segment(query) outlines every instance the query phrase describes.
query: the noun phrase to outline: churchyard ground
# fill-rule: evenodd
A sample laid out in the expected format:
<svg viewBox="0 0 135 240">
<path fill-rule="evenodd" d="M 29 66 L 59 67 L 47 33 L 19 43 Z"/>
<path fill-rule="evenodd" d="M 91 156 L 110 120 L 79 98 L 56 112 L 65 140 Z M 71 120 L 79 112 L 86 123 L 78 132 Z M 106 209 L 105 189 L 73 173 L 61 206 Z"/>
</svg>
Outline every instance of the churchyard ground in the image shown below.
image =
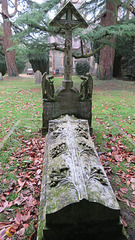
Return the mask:
<svg viewBox="0 0 135 240">
<path fill-rule="evenodd" d="M 42 163 L 44 152 L 44 147 L 45 137 L 41 136 L 42 118 L 42 104 L 41 85 L 36 85 L 33 77 L 21 76 L 17 78 L 12 78 L 4 77 L 4 81 L 0 81 L 0 143 L 2 147 L 0 150 L 0 180 L 1 184 L 0 189 L 0 235 L 5 230 L 5 240 L 11 234 L 11 239 L 32 239 L 36 230 L 42 173 Z M 97 80 L 94 76 L 93 107 L 93 119 L 92 123 L 93 127 L 93 138 L 100 158 L 105 169 L 121 208 L 121 219 L 124 225 L 130 240 L 135 239 L 135 149 L 135 81 L 116 80 L 116 79 L 105 81 Z M 73 79 L 75 87 L 79 88 L 81 81 L 78 76 L 74 76 Z M 55 88 L 61 85 L 62 77 L 54 77 Z M 8 138 L 5 137 L 9 134 Z"/>
</svg>

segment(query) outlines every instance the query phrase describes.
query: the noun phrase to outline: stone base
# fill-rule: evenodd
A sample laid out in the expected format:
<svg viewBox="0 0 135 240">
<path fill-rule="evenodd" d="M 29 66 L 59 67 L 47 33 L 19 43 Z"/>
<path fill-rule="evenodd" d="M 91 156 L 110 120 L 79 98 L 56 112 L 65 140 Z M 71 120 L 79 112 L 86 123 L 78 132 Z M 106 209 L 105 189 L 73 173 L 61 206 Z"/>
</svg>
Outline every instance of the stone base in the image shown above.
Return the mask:
<svg viewBox="0 0 135 240">
<path fill-rule="evenodd" d="M 63 80 L 62 83 L 62 87 L 63 87 L 67 90 L 71 89 L 73 86 L 73 81 L 72 80 L 68 80 L 67 82 L 67 80 Z"/>
<path fill-rule="evenodd" d="M 79 93 L 77 89 L 73 87 L 69 89 L 67 89 L 62 86 L 58 89 L 54 98 L 54 101 L 45 101 L 47 100 L 43 99 L 43 109 L 42 120 L 43 118 L 42 132 L 43 136 L 48 130 L 48 124 L 49 120 L 52 120 L 57 118 L 61 116 L 62 115 L 67 115 L 65 114 L 72 115 L 73 115 L 78 118 L 88 120 L 88 121 L 91 133 L 92 131 L 92 99 L 84 100 L 85 101 L 80 101 L 80 98 Z"/>
<path fill-rule="evenodd" d="M 87 224 L 83 225 L 75 225 L 63 226 L 58 226 L 52 229 L 53 228 L 45 230 L 44 229 L 43 238 L 43 239 L 48 240 L 76 240 L 74 239 L 81 240 L 127 240 L 127 238 L 121 233 L 119 232 L 122 232 L 122 225 L 114 224 L 112 225 L 114 226 L 107 224 L 98 224 L 93 222 L 92 224 L 88 225 Z"/>
</svg>

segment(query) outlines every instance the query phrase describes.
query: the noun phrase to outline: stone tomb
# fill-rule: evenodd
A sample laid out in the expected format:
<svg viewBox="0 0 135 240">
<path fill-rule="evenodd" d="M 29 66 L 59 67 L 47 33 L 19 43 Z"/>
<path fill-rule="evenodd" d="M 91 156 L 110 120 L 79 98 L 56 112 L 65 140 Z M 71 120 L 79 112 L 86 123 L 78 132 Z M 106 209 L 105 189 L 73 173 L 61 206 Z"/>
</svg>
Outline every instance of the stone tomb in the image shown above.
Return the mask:
<svg viewBox="0 0 135 240">
<path fill-rule="evenodd" d="M 37 240 L 45 239 L 46 240 L 86 239 L 98 240 L 103 239 L 123 240 L 125 239 L 122 233 L 122 226 L 120 222 L 120 209 L 103 167 L 101 163 L 89 133 L 89 126 L 87 120 L 77 119 L 72 116 L 67 115 L 57 119 L 49 121 L 49 125 L 48 134 L 46 138 L 45 156 L 44 160 L 43 175 L 41 191 Z"/>
</svg>

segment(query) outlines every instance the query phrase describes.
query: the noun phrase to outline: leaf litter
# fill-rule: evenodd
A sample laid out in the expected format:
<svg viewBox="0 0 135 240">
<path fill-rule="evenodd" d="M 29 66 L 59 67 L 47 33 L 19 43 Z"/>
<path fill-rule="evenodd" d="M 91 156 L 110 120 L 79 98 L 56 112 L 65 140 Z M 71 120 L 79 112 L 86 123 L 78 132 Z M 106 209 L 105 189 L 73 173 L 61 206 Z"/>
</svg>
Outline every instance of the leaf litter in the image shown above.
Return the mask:
<svg viewBox="0 0 135 240">
<path fill-rule="evenodd" d="M 1 199 L 0 204 L 0 213 L 5 217 L 7 221 L 0 222 L 0 240 L 10 239 L 11 240 L 14 238 L 20 240 L 24 239 L 25 233 L 32 221 L 34 225 L 34 235 L 37 228 L 38 208 L 40 201 L 40 194 L 42 174 L 42 165 L 44 154 L 44 148 L 45 138 L 39 136 L 33 138 L 29 140 L 26 140 L 22 138 L 22 142 L 21 146 L 17 148 L 16 152 L 12 153 L 8 167 L 16 164 L 16 168 L 13 170 L 13 174 L 17 177 L 17 180 L 12 179 L 8 182 L 6 178 L 7 177 L 3 178 L 2 183 L 4 184 L 8 184 L 8 187 L 4 189 L 1 193 L 0 198 Z M 9 196 L 14 194 L 16 196 L 14 200 L 9 201 Z M 1 173 L 6 176 L 6 167 Z M 29 238 L 32 239 L 33 232 Z"/>
<path fill-rule="evenodd" d="M 131 152 L 128 151 L 126 146 L 121 142 L 122 136 L 121 134 L 116 135 L 118 136 L 113 136 L 113 135 L 109 133 L 108 135 L 104 136 L 103 135 L 104 139 L 108 139 L 108 141 L 104 143 L 104 147 L 105 151 L 103 152 L 99 152 L 99 157 L 103 165 L 107 175 L 110 181 L 114 178 L 114 174 L 117 174 L 116 175 L 114 186 L 114 192 L 116 197 L 119 202 L 124 202 L 127 206 L 127 207 L 131 209 L 132 215 L 134 214 L 135 206 L 135 155 Z M 127 227 L 128 223 L 121 216 L 121 220 L 124 226 Z M 114 173 L 114 168 L 116 172 L 117 173 Z"/>
</svg>

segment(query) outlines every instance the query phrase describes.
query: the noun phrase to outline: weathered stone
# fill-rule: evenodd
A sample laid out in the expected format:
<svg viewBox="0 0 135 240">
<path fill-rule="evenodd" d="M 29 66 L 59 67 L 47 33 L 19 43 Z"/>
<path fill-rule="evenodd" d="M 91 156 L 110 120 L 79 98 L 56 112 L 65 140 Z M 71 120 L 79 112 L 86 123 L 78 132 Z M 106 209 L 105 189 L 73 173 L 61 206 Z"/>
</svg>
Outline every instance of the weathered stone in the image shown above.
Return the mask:
<svg viewBox="0 0 135 240">
<path fill-rule="evenodd" d="M 74 239 L 78 236 L 78 239 L 112 239 L 111 236 L 115 239 L 120 240 L 125 239 L 122 235 L 122 226 L 120 223 L 120 209 L 112 189 L 99 158 L 89 133 L 89 128 L 87 120 L 76 119 L 67 115 L 66 116 L 50 121 L 48 135 L 46 141 L 46 148 L 45 150 L 46 154 L 44 164 L 43 178 L 41 194 L 41 203 L 39 213 L 39 227 L 37 240 L 40 240 L 44 233 L 43 239 L 49 240 L 54 239 L 60 240 L 61 239 Z M 100 231 L 100 237 L 97 237 Z"/>
<path fill-rule="evenodd" d="M 4 80 L 3 79 L 2 73 L 0 71 L 0 81 Z"/>
<path fill-rule="evenodd" d="M 43 98 L 43 123 L 42 130 L 43 134 L 47 132 L 48 128 L 48 122 L 53 119 L 55 119 L 61 116 L 62 115 L 68 114 L 69 115 L 74 115 L 75 117 L 88 120 L 91 133 L 92 131 L 92 98 L 87 99 L 83 99 L 83 102 L 80 98 L 80 94 L 79 91 L 75 88 L 73 87 L 68 90 L 63 87 L 60 87 L 56 92 L 55 94 L 54 101 L 45 101 Z"/>
<path fill-rule="evenodd" d="M 91 120 L 92 118 L 92 99 L 93 81 L 91 75 L 89 74 L 86 81 L 81 84 L 81 93 L 73 87 L 72 74 L 72 30 L 77 27 L 87 28 L 88 24 L 86 22 L 71 2 L 69 1 L 60 11 L 50 23 L 50 26 L 60 26 L 65 32 L 65 55 L 64 76 L 64 80 L 62 81 L 62 85 L 51 98 L 49 94 L 43 94 L 43 118 L 42 133 L 45 134 L 48 129 L 48 121 L 54 119 L 66 114 L 70 115 L 74 115 L 79 118 L 87 119 L 90 127 L 90 131 L 92 132 Z M 42 83 L 42 90 L 44 93 L 43 87 Z M 49 87 L 50 90 L 50 84 Z"/>
<path fill-rule="evenodd" d="M 88 26 L 87 22 L 85 20 L 78 11 L 75 7 L 71 1 L 67 1 L 69 2 L 65 4 L 65 5 L 58 13 L 50 23 L 50 26 L 54 26 L 57 27 L 61 26 L 61 28 L 65 27 L 65 25 L 67 22 L 67 20 L 70 21 L 70 25 L 71 24 L 73 28 L 78 27 L 83 28 L 87 28 Z"/>
<path fill-rule="evenodd" d="M 87 73 L 85 78 L 85 76 L 84 76 L 79 77 L 84 81 L 81 83 L 80 90 L 80 94 L 81 100 L 90 99 L 92 98 L 93 86 L 93 79 L 90 73 Z"/>
<path fill-rule="evenodd" d="M 42 81 L 42 74 L 38 69 L 34 74 L 35 79 L 35 83 L 38 84 L 40 84 Z"/>
<path fill-rule="evenodd" d="M 54 94 L 55 90 L 54 92 L 54 86 L 53 81 L 50 80 L 54 78 L 55 77 L 51 75 L 47 77 L 47 73 L 46 71 L 43 75 L 42 80 L 42 90 L 43 104 L 45 103 L 43 102 L 49 101 L 53 101 Z"/>
</svg>

